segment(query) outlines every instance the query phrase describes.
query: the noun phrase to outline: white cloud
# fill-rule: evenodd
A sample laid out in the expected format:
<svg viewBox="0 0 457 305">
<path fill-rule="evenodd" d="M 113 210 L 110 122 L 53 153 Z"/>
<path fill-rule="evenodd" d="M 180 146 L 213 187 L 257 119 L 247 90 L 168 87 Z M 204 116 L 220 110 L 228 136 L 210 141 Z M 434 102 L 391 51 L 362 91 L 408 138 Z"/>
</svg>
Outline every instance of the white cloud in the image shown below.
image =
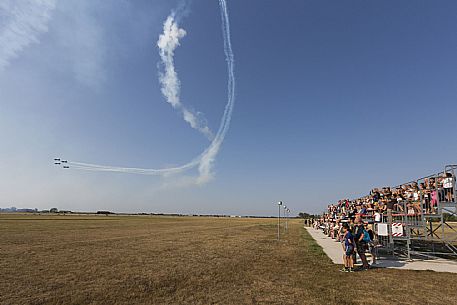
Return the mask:
<svg viewBox="0 0 457 305">
<path fill-rule="evenodd" d="M 5 0 L 0 3 L 0 20 L 2 20 L 0 31 L 0 71 L 6 68 L 14 58 L 18 57 L 21 51 L 33 43 L 39 43 L 39 35 L 48 31 L 48 23 L 55 8 L 56 4 L 56 0 Z"/>
</svg>

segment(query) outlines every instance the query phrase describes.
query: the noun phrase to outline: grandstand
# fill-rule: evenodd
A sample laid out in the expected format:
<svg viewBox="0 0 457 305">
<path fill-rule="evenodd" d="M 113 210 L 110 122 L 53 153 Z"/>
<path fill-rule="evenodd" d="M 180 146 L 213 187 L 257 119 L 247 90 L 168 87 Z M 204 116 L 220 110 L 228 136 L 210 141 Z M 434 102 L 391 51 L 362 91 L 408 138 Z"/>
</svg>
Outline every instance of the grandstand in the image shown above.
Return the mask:
<svg viewBox="0 0 457 305">
<path fill-rule="evenodd" d="M 352 200 L 344 199 L 328 206 L 327 210 L 315 225 L 321 227 L 327 235 L 336 239 L 341 238 L 341 227 L 344 222 L 352 224 L 355 215 L 361 215 L 372 231 L 374 236 L 374 244 L 377 255 L 392 255 L 397 257 L 410 259 L 418 257 L 425 258 L 443 257 L 448 258 L 457 258 L 457 228 L 456 175 L 457 165 L 446 165 L 443 171 L 393 187 L 376 188 L 370 191 L 369 195 Z"/>
</svg>

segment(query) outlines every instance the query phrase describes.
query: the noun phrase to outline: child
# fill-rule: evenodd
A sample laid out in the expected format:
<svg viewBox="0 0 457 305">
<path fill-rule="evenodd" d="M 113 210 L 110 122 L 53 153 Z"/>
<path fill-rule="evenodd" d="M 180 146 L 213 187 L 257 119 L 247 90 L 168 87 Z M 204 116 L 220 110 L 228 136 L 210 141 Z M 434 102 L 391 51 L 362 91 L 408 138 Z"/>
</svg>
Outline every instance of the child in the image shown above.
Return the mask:
<svg viewBox="0 0 457 305">
<path fill-rule="evenodd" d="M 353 267 L 354 267 L 352 258 L 354 251 L 354 238 L 350 230 L 348 225 L 346 223 L 344 224 L 343 225 L 343 233 L 344 231 L 343 241 L 342 246 L 343 244 L 343 252 L 344 250 L 343 258 L 344 268 L 340 271 L 345 272 L 353 272 Z"/>
</svg>

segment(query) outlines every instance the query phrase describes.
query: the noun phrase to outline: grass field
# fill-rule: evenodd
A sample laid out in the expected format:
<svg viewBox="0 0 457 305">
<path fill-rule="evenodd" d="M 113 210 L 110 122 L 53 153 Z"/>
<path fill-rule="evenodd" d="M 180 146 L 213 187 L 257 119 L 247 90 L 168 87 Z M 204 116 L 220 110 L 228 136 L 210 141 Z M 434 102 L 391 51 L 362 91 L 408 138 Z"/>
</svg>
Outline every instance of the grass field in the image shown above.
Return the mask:
<svg viewBox="0 0 457 305">
<path fill-rule="evenodd" d="M 276 240 L 276 222 L 272 219 L 255 219 L 172 217 L 62 216 L 42 216 L 0 215 L 0 304 L 457 304 L 457 275 L 427 271 L 384 270 L 377 269 L 349 274 L 338 272 L 340 266 L 334 265 L 305 231 L 298 220 L 291 221 L 286 238 L 278 244 Z"/>
</svg>

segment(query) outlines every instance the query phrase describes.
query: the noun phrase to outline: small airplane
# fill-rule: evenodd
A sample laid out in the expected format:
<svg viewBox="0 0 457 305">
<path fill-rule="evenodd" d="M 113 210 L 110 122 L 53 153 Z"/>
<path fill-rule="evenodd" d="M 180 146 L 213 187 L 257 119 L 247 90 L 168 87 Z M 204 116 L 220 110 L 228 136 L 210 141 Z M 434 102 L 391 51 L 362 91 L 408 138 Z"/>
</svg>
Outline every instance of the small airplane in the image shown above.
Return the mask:
<svg viewBox="0 0 457 305">
<path fill-rule="evenodd" d="M 60 161 L 62 159 L 58 158 L 54 158 L 54 161 Z"/>
<path fill-rule="evenodd" d="M 68 161 L 66 160 L 61 160 L 62 163 L 68 163 Z"/>
<path fill-rule="evenodd" d="M 55 165 L 60 165 L 62 163 L 58 162 L 54 162 Z"/>
<path fill-rule="evenodd" d="M 68 166 L 63 166 L 64 169 L 68 169 L 70 167 Z"/>
</svg>

